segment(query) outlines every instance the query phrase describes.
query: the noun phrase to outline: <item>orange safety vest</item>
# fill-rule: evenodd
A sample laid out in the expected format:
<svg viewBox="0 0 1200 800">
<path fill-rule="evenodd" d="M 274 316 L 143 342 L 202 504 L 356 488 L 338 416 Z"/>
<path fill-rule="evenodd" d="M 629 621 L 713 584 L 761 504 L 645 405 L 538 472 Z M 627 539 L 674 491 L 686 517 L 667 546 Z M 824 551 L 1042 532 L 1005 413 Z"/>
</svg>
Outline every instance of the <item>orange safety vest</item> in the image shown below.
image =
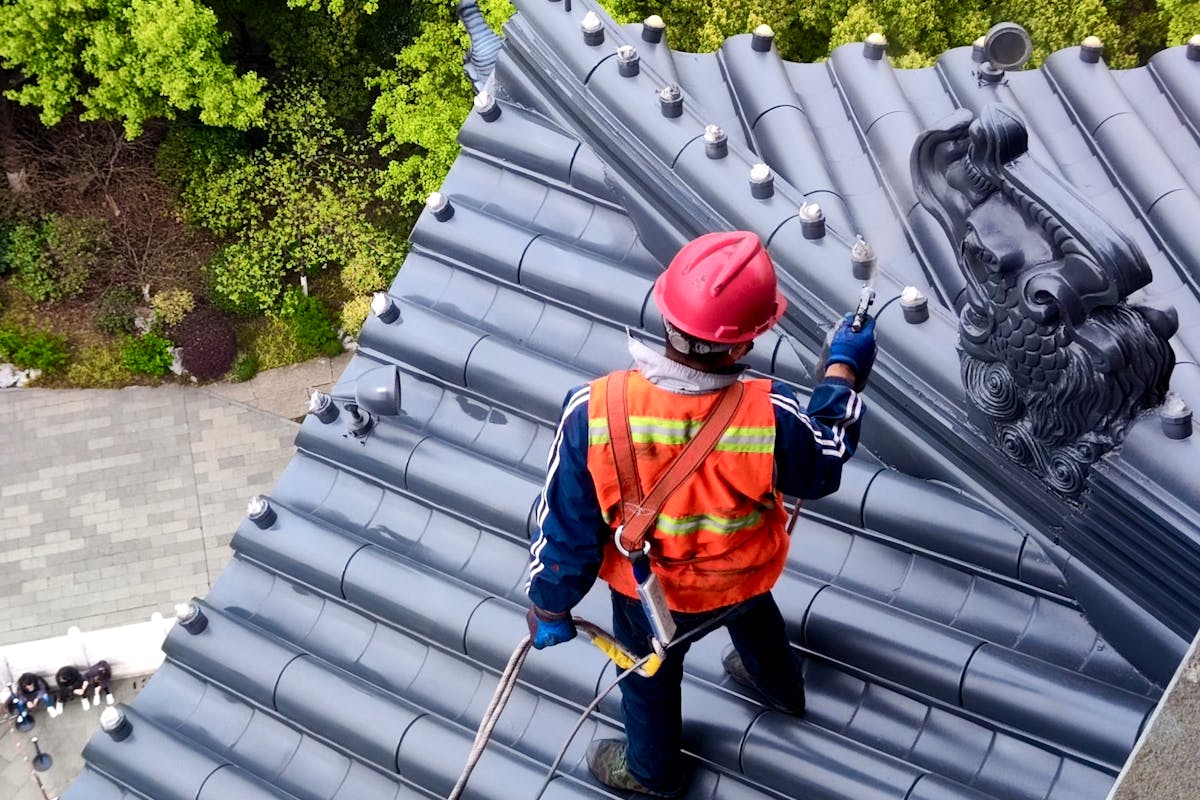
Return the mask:
<svg viewBox="0 0 1200 800">
<path fill-rule="evenodd" d="M 666 501 L 647 537 L 651 544 L 650 561 L 663 586 L 668 605 L 674 611 L 696 613 L 734 604 L 770 590 L 783 570 L 790 541 L 786 531 L 787 514 L 774 483 L 775 416 L 770 400 L 771 382 L 765 379 L 745 380 L 745 394 L 724 434 L 704 461 Z M 639 480 L 646 493 L 696 433 L 721 394 L 683 395 L 657 388 L 634 370 L 628 379 L 627 406 Z M 622 523 L 620 490 L 604 403 L 609 375 L 591 383 L 587 462 L 604 518 L 614 531 Z M 636 599 L 636 584 L 629 559 L 621 554 L 609 537 L 599 575 L 618 592 Z"/>
</svg>

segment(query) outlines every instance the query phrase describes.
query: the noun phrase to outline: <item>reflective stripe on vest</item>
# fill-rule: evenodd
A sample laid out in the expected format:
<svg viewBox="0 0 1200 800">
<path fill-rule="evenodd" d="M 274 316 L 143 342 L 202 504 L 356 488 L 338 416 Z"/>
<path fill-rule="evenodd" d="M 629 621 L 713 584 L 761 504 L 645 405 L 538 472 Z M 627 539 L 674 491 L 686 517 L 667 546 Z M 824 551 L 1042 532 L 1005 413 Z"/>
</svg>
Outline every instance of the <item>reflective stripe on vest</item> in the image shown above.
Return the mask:
<svg viewBox="0 0 1200 800">
<path fill-rule="evenodd" d="M 732 422 L 706 460 L 665 503 L 650 533 L 652 568 L 661 578 L 670 607 L 677 611 L 698 612 L 729 605 L 769 590 L 782 570 L 787 551 L 786 512 L 773 485 L 775 430 L 769 380 L 745 381 L 746 392 Z M 696 434 L 718 395 L 678 395 L 653 386 L 635 371 L 629 377 L 627 403 L 640 482 L 647 491 Z M 589 412 L 588 463 L 604 518 L 614 530 L 620 522 L 620 496 L 605 413 L 606 377 L 593 382 Z M 628 561 L 608 542 L 600 575 L 618 591 L 636 597 L 636 587 Z"/>
</svg>

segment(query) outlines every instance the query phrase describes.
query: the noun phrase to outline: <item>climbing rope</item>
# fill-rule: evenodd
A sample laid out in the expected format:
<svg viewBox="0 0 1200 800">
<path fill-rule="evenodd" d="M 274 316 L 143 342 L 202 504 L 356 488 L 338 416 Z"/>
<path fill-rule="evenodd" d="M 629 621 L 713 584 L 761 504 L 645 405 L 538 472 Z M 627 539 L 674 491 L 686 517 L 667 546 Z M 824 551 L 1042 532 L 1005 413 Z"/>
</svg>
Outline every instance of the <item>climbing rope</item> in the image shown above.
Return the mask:
<svg viewBox="0 0 1200 800">
<path fill-rule="evenodd" d="M 520 642 L 510 657 L 490 702 L 483 716 L 464 769 L 447 800 L 458 800 L 462 794 L 470 776 L 482 755 L 503 710 L 516 684 L 517 675 L 527 656 L 532 642 L 531 636 L 527 634 Z"/>
<path fill-rule="evenodd" d="M 555 776 L 568 749 L 585 722 L 609 693 L 633 673 L 652 675 L 662 663 L 662 658 L 653 652 L 637 660 L 597 625 L 576 616 L 574 621 L 579 628 L 592 637 L 592 642 L 623 671 L 599 693 L 583 711 L 549 769 L 543 782 L 533 800 L 540 800 Z M 463 771 L 446 800 L 459 800 L 471 775 L 490 739 L 493 731 L 515 687 L 518 674 L 528 655 L 532 643 L 531 636 L 527 634 L 519 643 L 509 659 L 482 719 Z M 733 606 L 714 618 L 668 643 L 665 650 L 708 633 L 724 621 L 737 606 Z"/>
</svg>

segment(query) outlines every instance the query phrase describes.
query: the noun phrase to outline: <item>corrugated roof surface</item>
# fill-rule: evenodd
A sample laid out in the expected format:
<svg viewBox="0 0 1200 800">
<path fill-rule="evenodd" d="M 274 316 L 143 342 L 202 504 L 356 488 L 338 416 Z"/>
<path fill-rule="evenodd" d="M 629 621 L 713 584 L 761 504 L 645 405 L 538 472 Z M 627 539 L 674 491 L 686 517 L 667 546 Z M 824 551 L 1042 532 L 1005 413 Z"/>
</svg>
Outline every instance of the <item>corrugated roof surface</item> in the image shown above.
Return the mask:
<svg viewBox="0 0 1200 800">
<path fill-rule="evenodd" d="M 167 662 L 128 710 L 133 734 L 119 743 L 100 733 L 86 749 L 88 767 L 63 800 L 256 798 L 336 800 L 446 796 L 458 775 L 499 673 L 522 632 L 530 514 L 562 398 L 569 387 L 628 363 L 624 327 L 662 331 L 649 294 L 665 253 L 704 227 L 747 227 L 769 238 L 794 310 L 750 355 L 753 368 L 805 389 L 825 323 L 858 297 L 845 247 L 861 231 L 880 254 L 883 299 L 910 283 L 950 299 L 957 289 L 929 278 L 957 274 L 952 246 L 915 199 L 908 159 L 915 136 L 954 109 L 996 100 L 1017 107 L 1029 124 L 1032 153 L 1085 194 L 1144 249 L 1156 279 L 1143 293 L 1166 297 L 1179 309 L 1178 360 L 1190 362 L 1197 330 L 1200 67 L 1176 47 L 1139 70 L 1115 73 L 1064 50 L 1038 69 L 985 85 L 973 78 L 970 49 L 952 50 L 929 70 L 897 71 L 848 44 L 824 64 L 785 64 L 734 36 L 718 54 L 686 55 L 640 40 L 640 26 L 607 27 L 604 46 L 584 46 L 578 23 L 590 6 L 528 0 L 510 23 L 491 89 L 502 99 L 499 119 L 473 114 L 462 131 L 463 151 L 442 188 L 455 213 L 442 222 L 426 211 L 413 233 L 413 247 L 390 293 L 401 313 L 395 322 L 367 321 L 357 355 L 333 392 L 339 405 L 353 398 L 357 377 L 382 364 L 400 368 L 403 415 L 382 420 L 365 440 L 346 435 L 346 412 L 328 425 L 310 414 L 297 438 L 298 454 L 269 498 L 278 518 L 266 529 L 245 520 L 233 542 L 236 558 L 201 604 L 209 626 L 196 636 L 177 626 L 166 642 Z M 1123 448 L 1094 472 L 1088 503 L 1069 506 L 1011 468 L 969 426 L 962 411 L 954 312 L 937 306 L 928 324 L 905 326 L 897 308 L 880 318 L 881 352 L 862 451 L 847 467 L 841 492 L 806 509 L 776 594 L 795 645 L 808 655 L 809 713 L 799 721 L 759 706 L 721 673 L 722 631 L 692 648 L 685 685 L 685 742 L 697 768 L 688 798 L 824 798 L 842 800 L 1090 800 L 1103 798 L 1156 700 L 1180 630 L 1195 620 L 1197 598 L 1188 596 L 1200 550 L 1185 513 L 1199 509 L 1197 477 L 1179 473 L 1193 440 L 1165 440 L 1153 415 L 1134 424 Z M 473 797 L 530 797 L 582 708 L 614 673 L 596 649 L 579 641 L 533 655 L 466 794 Z M 582 756 L 590 738 L 617 734 L 620 708 L 614 694 L 576 740 L 546 798 L 608 796 L 588 775 Z M 830 235 L 803 240 L 794 212 L 802 198 L 822 203 Z M 749 164 L 762 159 L 777 172 L 775 197 L 755 201 L 746 182 Z M 619 39 L 638 44 L 642 74 L 625 79 L 608 60 Z M 729 157 L 706 159 L 700 133 L 712 121 L 730 132 Z M 682 117 L 662 117 L 654 88 L 676 80 L 685 92 Z M 607 590 L 597 587 L 578 612 L 608 626 Z M 1193 364 L 1177 368 L 1172 388 L 1198 405 Z M 1096 521 L 1116 508 L 1133 520 L 1131 535 Z M 1080 602 L 1100 629 L 1120 631 L 1123 656 L 1085 618 Z"/>
</svg>

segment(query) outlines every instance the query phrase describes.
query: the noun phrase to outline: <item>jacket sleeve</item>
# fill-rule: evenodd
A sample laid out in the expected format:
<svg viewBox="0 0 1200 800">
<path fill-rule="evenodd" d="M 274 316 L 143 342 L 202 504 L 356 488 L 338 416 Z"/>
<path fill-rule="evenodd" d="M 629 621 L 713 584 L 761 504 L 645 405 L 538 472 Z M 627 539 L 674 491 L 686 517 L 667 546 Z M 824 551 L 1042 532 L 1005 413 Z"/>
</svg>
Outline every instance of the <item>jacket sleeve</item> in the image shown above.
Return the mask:
<svg viewBox="0 0 1200 800">
<path fill-rule="evenodd" d="M 610 529 L 603 519 L 592 478 L 587 468 L 589 386 L 585 385 L 568 392 L 559 425 L 548 456 L 546 481 L 536 508 L 536 527 L 530 549 L 531 559 L 526 592 L 535 606 L 553 613 L 569 611 L 589 591 L 597 576 L 603 557 L 603 548 Z"/>
<path fill-rule="evenodd" d="M 843 463 L 851 457 L 858 443 L 861 419 L 864 409 L 862 398 L 846 380 L 827 378 L 815 386 L 807 409 L 802 409 L 790 387 L 773 380 L 770 398 L 774 409 L 776 425 L 775 459 L 777 488 L 783 493 L 804 499 L 816 499 L 835 492 L 840 484 Z"/>
</svg>

